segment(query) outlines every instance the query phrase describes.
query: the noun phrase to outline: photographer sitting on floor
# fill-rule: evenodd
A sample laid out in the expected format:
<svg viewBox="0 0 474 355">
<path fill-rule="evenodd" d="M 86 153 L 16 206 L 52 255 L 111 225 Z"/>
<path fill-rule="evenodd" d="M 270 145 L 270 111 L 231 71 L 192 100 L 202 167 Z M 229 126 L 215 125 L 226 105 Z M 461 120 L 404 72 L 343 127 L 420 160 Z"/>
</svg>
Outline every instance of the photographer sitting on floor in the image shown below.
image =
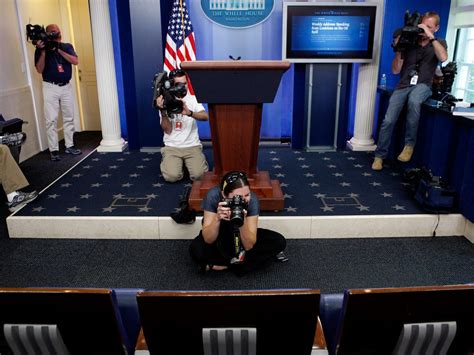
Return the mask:
<svg viewBox="0 0 474 355">
<path fill-rule="evenodd" d="M 7 135 L 0 136 L 0 182 L 6 194 L 8 202 L 7 203 L 10 212 L 14 212 L 37 197 L 38 193 L 35 191 L 29 193 L 20 191 L 19 190 L 29 185 L 29 184 L 13 157 L 8 146 L 19 146 L 25 141 L 26 135 L 23 133 L 16 133 Z"/>
<path fill-rule="evenodd" d="M 251 192 L 247 176 L 242 172 L 233 171 L 226 174 L 219 185 L 208 191 L 202 203 L 204 214 L 202 231 L 191 243 L 190 250 L 191 256 L 199 265 L 202 272 L 213 270 L 219 271 L 229 268 L 237 274 L 242 275 L 250 271 L 261 267 L 273 258 L 283 262 L 288 260 L 283 252 L 286 246 L 286 240 L 281 234 L 267 229 L 258 228 L 259 202 L 257 196 Z"/>
<path fill-rule="evenodd" d="M 168 77 L 171 85 L 177 86 L 182 85 L 184 89 L 183 96 L 175 98 L 183 102 L 178 112 L 171 113 L 166 109 L 164 95 L 160 94 L 156 99 L 156 105 L 160 111 L 160 123 L 164 133 L 163 141 L 165 146 L 161 149 L 162 159 L 160 167 L 163 178 L 169 182 L 175 182 L 183 179 L 183 162 L 189 172 L 191 181 L 200 179 L 203 174 L 208 171 L 208 165 L 205 157 L 202 151 L 202 145 L 199 138 L 196 120 L 206 121 L 209 117 L 202 104 L 198 103 L 195 96 L 190 94 L 187 85 L 187 77 L 185 72 L 181 69 L 175 69 L 169 73 Z"/>
<path fill-rule="evenodd" d="M 380 131 L 374 160 L 372 166 L 372 170 L 383 170 L 383 160 L 387 156 L 392 134 L 400 113 L 407 101 L 407 109 L 405 143 L 404 149 L 398 157 L 399 162 L 407 162 L 411 160 L 416 140 L 421 107 L 422 103 L 432 95 L 431 89 L 433 77 L 439 62 L 447 61 L 446 40 L 435 38 L 435 34 L 439 29 L 440 16 L 434 12 L 427 12 L 419 24 L 419 14 L 415 12 L 414 16 L 405 15 L 405 27 L 397 33 L 394 44 L 395 56 L 392 63 L 392 72 L 400 75 L 400 80 L 390 99 L 389 104 Z"/>
</svg>

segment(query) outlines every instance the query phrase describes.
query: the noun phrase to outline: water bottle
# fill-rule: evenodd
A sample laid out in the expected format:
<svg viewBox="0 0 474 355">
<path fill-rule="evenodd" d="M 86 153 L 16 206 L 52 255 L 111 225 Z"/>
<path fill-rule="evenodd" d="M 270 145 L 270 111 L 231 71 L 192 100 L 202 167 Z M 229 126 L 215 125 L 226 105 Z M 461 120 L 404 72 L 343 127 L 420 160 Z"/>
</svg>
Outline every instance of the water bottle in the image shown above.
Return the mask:
<svg viewBox="0 0 474 355">
<path fill-rule="evenodd" d="M 383 73 L 380 80 L 380 85 L 383 89 L 384 88 L 387 86 L 387 78 L 385 73 Z"/>
</svg>

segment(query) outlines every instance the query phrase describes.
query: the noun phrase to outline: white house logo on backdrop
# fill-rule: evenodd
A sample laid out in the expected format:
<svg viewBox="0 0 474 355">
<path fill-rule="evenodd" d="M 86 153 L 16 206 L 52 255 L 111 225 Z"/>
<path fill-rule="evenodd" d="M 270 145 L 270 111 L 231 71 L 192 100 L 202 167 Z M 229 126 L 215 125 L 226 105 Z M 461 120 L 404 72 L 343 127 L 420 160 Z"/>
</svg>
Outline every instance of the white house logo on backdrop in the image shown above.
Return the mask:
<svg viewBox="0 0 474 355">
<path fill-rule="evenodd" d="M 206 16 L 212 21 L 220 25 L 228 27 L 239 28 L 250 27 L 258 24 L 264 21 L 271 13 L 274 7 L 274 0 L 201 0 L 201 6 Z"/>
</svg>

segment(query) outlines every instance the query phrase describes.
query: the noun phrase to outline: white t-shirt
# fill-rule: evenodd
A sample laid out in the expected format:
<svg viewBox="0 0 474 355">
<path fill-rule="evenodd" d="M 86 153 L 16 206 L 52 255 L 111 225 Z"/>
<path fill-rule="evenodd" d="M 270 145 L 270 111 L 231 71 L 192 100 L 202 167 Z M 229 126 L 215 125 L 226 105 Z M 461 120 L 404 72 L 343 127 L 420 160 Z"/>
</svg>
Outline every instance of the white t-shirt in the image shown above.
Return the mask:
<svg viewBox="0 0 474 355">
<path fill-rule="evenodd" d="M 183 148 L 187 148 L 201 145 L 198 132 L 197 124 L 195 119 L 189 116 L 180 114 L 173 114 L 169 116 L 172 126 L 171 134 L 165 134 L 163 139 L 165 146 Z M 189 109 L 194 112 L 199 112 L 205 110 L 202 104 L 198 103 L 196 97 L 188 93 L 183 99 Z M 162 118 L 160 112 L 160 124 Z"/>
</svg>

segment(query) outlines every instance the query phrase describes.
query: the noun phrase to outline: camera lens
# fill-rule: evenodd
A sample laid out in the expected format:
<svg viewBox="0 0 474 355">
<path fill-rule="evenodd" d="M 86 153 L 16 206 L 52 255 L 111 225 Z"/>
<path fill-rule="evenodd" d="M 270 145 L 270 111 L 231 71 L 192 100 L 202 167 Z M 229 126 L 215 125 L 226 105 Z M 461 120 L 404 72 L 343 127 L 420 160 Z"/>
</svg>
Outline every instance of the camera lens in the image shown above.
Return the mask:
<svg viewBox="0 0 474 355">
<path fill-rule="evenodd" d="M 231 211 L 230 220 L 233 225 L 237 227 L 241 227 L 242 226 L 244 222 L 244 218 L 243 209 L 241 206 L 236 206 L 231 209 Z"/>
</svg>

